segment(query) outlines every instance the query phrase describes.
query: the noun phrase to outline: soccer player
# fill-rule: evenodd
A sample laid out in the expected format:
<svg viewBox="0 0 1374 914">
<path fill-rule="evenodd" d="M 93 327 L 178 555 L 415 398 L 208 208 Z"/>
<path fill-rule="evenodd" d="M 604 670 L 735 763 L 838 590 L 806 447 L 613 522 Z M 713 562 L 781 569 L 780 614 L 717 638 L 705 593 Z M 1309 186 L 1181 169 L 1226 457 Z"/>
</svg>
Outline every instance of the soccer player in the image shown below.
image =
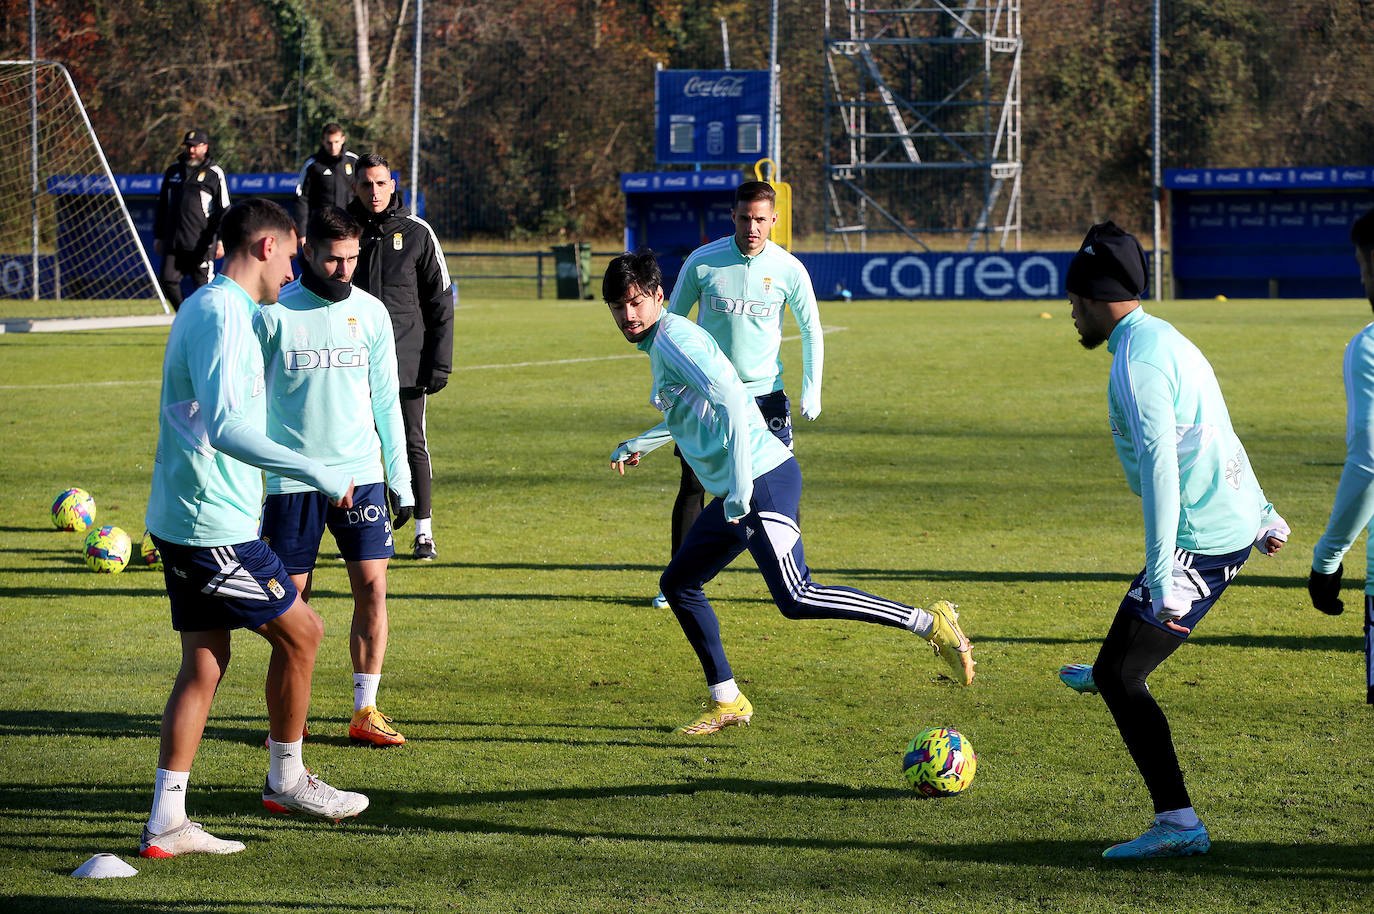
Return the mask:
<svg viewBox="0 0 1374 914">
<path fill-rule="evenodd" d="M 369 805 L 363 794 L 339 791 L 311 775 L 302 765 L 301 738 L 310 696 L 313 666 L 324 628 L 318 615 L 302 600 L 277 556 L 257 538 L 263 491 L 261 470 L 288 475 L 321 490 L 338 506 L 351 507 L 354 487 L 349 477 L 267 439 L 262 351 L 250 327 L 259 302 L 273 302 L 292 274 L 291 259 L 297 247 L 292 217 L 275 202 L 250 198 L 228 209 L 220 227 L 226 254 L 223 273 L 187 298 L 172 325 L 164 358 L 157 447 L 146 524 L 161 552 L 174 629 L 180 633 L 183 660 L 164 713 L 152 809 L 139 846 L 142 857 L 167 857 L 190 853 L 228 854 L 244 849 L 242 842 L 215 838 L 186 817 L 185 802 L 189 774 L 217 687 L 229 664 L 232 629 L 249 628 L 271 644 L 266 690 L 270 729 L 270 762 L 261 801 L 271 811 L 303 813 L 334 820 L 357 815 Z"/>
<path fill-rule="evenodd" d="M 783 365 L 779 356 L 784 309 L 790 309 L 801 331 L 803 368 L 801 411 L 804 418 L 814 420 L 820 415 L 823 362 L 823 339 L 818 308 L 809 274 L 799 260 L 768 237 L 777 220 L 775 190 L 765 182 L 751 181 L 738 187 L 731 213 L 736 233 L 699 247 L 687 258 L 670 298 L 668 311 L 686 317 L 698 305 L 697 323 L 714 338 L 756 402 L 770 430 L 790 450 L 794 446 L 790 403 L 783 386 Z M 676 554 L 688 530 L 703 510 L 705 489 L 678 449 L 681 465 L 680 487 L 672 510 L 671 551 Z M 662 592 L 653 601 L 654 608 L 668 608 Z"/>
<path fill-rule="evenodd" d="M 1352 338 L 1345 349 L 1344 378 L 1347 406 L 1346 459 L 1325 533 L 1315 546 L 1308 588 L 1314 607 L 1333 616 L 1345 610 L 1339 595 L 1343 570 L 1342 559 L 1360 533 L 1374 520 L 1374 323 L 1370 323 Z M 1374 210 L 1369 210 L 1352 223 L 1351 235 L 1363 289 L 1374 306 Z M 1374 705 L 1374 529 L 1366 548 L 1367 566 L 1364 598 L 1367 702 Z"/>
<path fill-rule="evenodd" d="M 636 466 L 644 454 L 672 439 L 713 499 L 696 520 L 660 579 L 661 588 L 703 667 L 710 696 L 703 714 L 676 730 L 685 735 L 702 735 L 749 722 L 754 708 L 736 684 L 721 642 L 717 617 L 702 588 L 743 551 L 750 550 L 780 611 L 788 618 L 857 620 L 907 629 L 927 639 L 963 686 L 970 684 L 974 675 L 970 644 L 959 627 L 954 605 L 939 600 L 926 611 L 850 588 L 815 584 L 806 565 L 797 515 L 802 479 L 793 454 L 770 432 L 760 410 L 715 339 L 695 323 L 664 310 L 661 272 L 651 251 L 615 257 L 603 278 L 603 294 L 615 323 L 627 340 L 649 355 L 653 379 L 653 402 L 664 414 L 664 422 L 614 449 L 609 460 L 622 476 L 626 465 Z"/>
<path fill-rule="evenodd" d="M 432 467 L 426 432 L 426 399 L 444 389 L 452 369 L 454 309 L 457 288 L 451 283 L 444 256 L 431 227 L 402 204 L 386 158 L 371 152 L 359 157 L 355 173 L 355 198 L 347 209 L 363 226 L 360 256 L 354 283 L 382 301 L 390 313 L 394 332 L 402 414 L 415 499 L 415 536 L 412 553 L 416 560 L 429 561 L 438 557 L 432 526 Z"/>
<path fill-rule="evenodd" d="M 354 713 L 349 728 L 350 738 L 386 747 L 406 742 L 377 707 L 377 694 L 388 637 L 386 577 L 389 558 L 395 553 L 387 497 L 397 509 L 395 524 L 401 527 L 414 511 L 400 412 L 392 327 L 384 304 L 350 283 L 358 261 L 360 226 L 346 211 L 332 205 L 312 210 L 302 254 L 306 266 L 299 280 L 284 287 L 277 303 L 264 305 L 253 322 L 264 352 L 268 400 L 267 435 L 273 440 L 354 479 L 355 491 L 351 507 L 330 507 L 327 497 L 306 484 L 271 471 L 267 474 L 262 536 L 281 559 L 303 599 L 309 600 L 314 569 L 325 525 L 330 529 L 345 561 L 354 601 L 350 641 L 353 670 Z"/>
<path fill-rule="evenodd" d="M 1101 693 L 1151 794 L 1156 820 L 1139 838 L 1107 848 L 1103 857 L 1133 859 L 1204 854 L 1210 847 L 1209 833 L 1193 809 L 1173 746 L 1168 721 L 1149 691 L 1145 678 L 1181 645 L 1241 569 L 1255 546 L 1272 556 L 1286 540 L 1290 529 L 1265 498 L 1233 427 L 1212 368 L 1197 348 L 1169 324 L 1143 311 L 1139 299 L 1147 284 L 1147 259 L 1137 239 L 1110 222 L 1093 225 L 1068 268 L 1066 283 L 1076 329 L 1085 348 L 1095 349 L 1105 342 L 1113 356 L 1108 393 L 1109 419 L 1116 449 L 1131 490 L 1142 498 L 1147 565 L 1132 581 L 1093 665 L 1070 664 L 1060 669 L 1060 678 L 1075 691 Z"/>
</svg>

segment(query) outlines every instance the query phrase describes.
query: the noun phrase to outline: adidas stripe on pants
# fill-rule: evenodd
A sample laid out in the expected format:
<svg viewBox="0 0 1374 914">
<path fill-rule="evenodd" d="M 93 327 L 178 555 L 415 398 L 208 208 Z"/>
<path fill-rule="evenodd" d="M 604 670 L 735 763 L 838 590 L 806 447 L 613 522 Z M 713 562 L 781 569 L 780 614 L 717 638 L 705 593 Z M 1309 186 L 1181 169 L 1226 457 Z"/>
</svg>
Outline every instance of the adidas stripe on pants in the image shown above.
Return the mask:
<svg viewBox="0 0 1374 914">
<path fill-rule="evenodd" d="M 702 588 L 746 549 L 750 551 L 780 612 L 789 619 L 845 619 L 909 629 L 914 612 L 913 607 L 845 586 L 826 586 L 813 583 L 805 558 L 797 517 L 802 485 L 801 471 L 793 458 L 754 480 L 752 511 L 736 525 L 725 522 L 723 499 L 713 498 L 696 521 L 661 577 L 660 586 L 702 664 L 709 685 L 734 678 L 722 647 L 717 617 Z"/>
</svg>

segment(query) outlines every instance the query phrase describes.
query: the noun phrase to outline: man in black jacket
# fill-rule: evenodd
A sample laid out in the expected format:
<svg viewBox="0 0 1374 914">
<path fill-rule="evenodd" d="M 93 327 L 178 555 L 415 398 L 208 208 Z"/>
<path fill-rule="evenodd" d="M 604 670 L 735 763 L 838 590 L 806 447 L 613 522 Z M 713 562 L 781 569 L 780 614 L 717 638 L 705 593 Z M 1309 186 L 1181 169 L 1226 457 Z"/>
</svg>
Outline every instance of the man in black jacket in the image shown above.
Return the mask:
<svg viewBox="0 0 1374 914">
<path fill-rule="evenodd" d="M 165 172 L 160 190 L 154 225 L 154 253 L 163 256 L 158 280 L 165 296 L 174 309 L 178 309 L 183 299 L 181 284 L 183 277 L 189 277 L 197 288 L 206 285 L 213 276 L 213 261 L 223 256 L 223 248 L 217 239 L 220 220 L 230 203 L 226 177 L 222 168 L 211 159 L 208 152 L 209 139 L 205 132 L 194 128 L 186 133 L 183 140 L 185 150 Z"/>
<path fill-rule="evenodd" d="M 355 168 L 355 199 L 347 209 L 363 226 L 360 255 L 353 283 L 380 299 L 389 311 L 395 336 L 400 401 L 415 500 L 416 533 L 412 551 L 416 559 L 431 560 L 437 556 L 432 529 L 432 472 L 425 432 L 426 397 L 444 388 L 452 368 L 454 301 L 456 291 L 450 280 L 444 257 L 432 228 L 401 204 L 388 161 L 377 153 L 359 156 Z"/>
<path fill-rule="evenodd" d="M 346 149 L 346 135 L 341 125 L 329 122 L 323 129 L 320 149 L 305 161 L 300 174 L 296 194 L 295 218 L 298 228 L 298 236 L 303 243 L 310 213 L 328 206 L 335 206 L 346 209 L 355 197 L 353 184 L 358 155 Z"/>
</svg>

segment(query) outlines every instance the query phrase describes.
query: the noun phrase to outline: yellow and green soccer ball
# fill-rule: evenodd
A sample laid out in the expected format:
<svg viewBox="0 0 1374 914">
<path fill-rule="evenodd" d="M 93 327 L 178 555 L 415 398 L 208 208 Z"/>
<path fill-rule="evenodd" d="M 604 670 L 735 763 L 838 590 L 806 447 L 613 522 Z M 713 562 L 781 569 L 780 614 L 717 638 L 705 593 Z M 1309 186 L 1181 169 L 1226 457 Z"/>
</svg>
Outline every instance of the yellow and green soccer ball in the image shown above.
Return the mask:
<svg viewBox="0 0 1374 914">
<path fill-rule="evenodd" d="M 145 530 L 138 549 L 137 558 L 137 564 L 150 569 L 162 569 L 162 558 L 150 532 Z"/>
<path fill-rule="evenodd" d="M 91 569 L 99 573 L 119 573 L 126 567 L 132 555 L 133 547 L 131 540 L 127 533 L 119 527 L 111 526 L 102 526 L 91 531 L 87 536 L 85 542 L 85 561 Z"/>
<path fill-rule="evenodd" d="M 952 796 L 962 792 L 970 785 L 975 775 L 977 763 L 973 748 L 967 738 L 955 730 L 946 728 L 933 728 L 923 731 L 911 740 L 907 747 L 902 764 L 905 777 L 913 788 L 928 797 Z"/>
<path fill-rule="evenodd" d="M 51 514 L 53 525 L 61 531 L 83 532 L 93 526 L 96 515 L 96 506 L 94 500 L 86 490 L 79 488 L 70 488 L 58 495 L 52 505 Z"/>
</svg>

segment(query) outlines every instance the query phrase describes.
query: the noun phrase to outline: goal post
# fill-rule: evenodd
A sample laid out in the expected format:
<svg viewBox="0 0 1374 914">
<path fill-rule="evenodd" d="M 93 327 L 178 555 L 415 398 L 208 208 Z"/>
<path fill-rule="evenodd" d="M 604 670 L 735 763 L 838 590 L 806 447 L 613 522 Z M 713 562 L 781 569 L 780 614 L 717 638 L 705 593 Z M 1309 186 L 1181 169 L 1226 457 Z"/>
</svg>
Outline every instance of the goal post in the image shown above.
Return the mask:
<svg viewBox="0 0 1374 914">
<path fill-rule="evenodd" d="M 127 300 L 131 311 L 143 310 L 136 302 L 171 313 L 151 262 L 69 72 L 59 62 L 40 60 L 0 60 L 0 154 L 9 165 L 0 171 L 0 311 L 15 312 L 14 300 L 61 300 L 65 302 Z"/>
</svg>

